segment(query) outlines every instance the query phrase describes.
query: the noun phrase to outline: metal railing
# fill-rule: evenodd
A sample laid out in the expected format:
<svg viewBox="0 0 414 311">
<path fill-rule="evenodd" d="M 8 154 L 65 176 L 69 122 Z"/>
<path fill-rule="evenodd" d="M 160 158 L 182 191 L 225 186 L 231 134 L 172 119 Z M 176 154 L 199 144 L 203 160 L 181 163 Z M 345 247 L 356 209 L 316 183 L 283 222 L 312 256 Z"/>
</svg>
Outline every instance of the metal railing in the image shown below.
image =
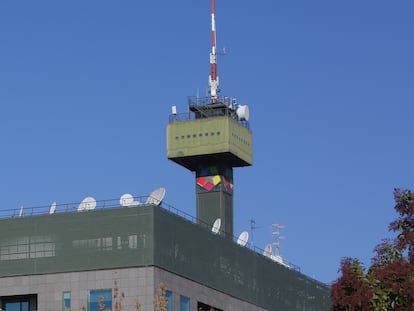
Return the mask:
<svg viewBox="0 0 414 311">
<path fill-rule="evenodd" d="M 248 129 L 250 128 L 249 122 L 245 120 L 240 120 L 237 115 L 236 111 L 238 106 L 236 99 L 230 97 L 222 96 L 218 97 L 217 103 L 212 103 L 210 97 L 201 97 L 190 96 L 188 99 L 188 111 L 184 113 L 173 113 L 169 115 L 169 123 L 178 122 L 183 122 L 196 119 L 213 117 L 222 116 L 226 116 L 236 121 L 243 126 Z"/>
<path fill-rule="evenodd" d="M 42 205 L 44 206 L 25 207 L 2 210 L 0 210 L 0 219 L 21 218 L 28 217 L 51 214 L 51 205 Z M 189 222 L 202 227 L 206 230 L 211 231 L 213 225 L 204 222 L 196 217 L 183 211 L 178 209 L 162 200 L 160 207 L 169 212 Z M 109 199 L 105 200 L 96 200 L 96 206 L 93 210 L 89 210 L 86 212 L 94 212 L 92 211 L 108 208 L 122 208 L 127 206 L 122 206 L 119 199 Z M 74 202 L 76 203 L 57 204 L 53 213 L 70 213 L 79 212 L 79 208 L 82 202 Z M 270 256 L 266 256 L 265 250 L 250 243 L 248 243 L 244 246 L 240 246 L 248 250 L 262 255 L 272 260 Z M 135 205 L 130 205 L 127 207 L 137 207 L 145 204 L 150 195 L 140 196 L 134 197 L 134 201 Z M 283 258 L 283 263 L 278 263 L 297 271 L 300 271 L 300 267 L 284 259 Z M 234 236 L 228 237 L 218 234 L 219 237 L 232 239 L 234 243 L 237 243 L 238 237 Z"/>
</svg>

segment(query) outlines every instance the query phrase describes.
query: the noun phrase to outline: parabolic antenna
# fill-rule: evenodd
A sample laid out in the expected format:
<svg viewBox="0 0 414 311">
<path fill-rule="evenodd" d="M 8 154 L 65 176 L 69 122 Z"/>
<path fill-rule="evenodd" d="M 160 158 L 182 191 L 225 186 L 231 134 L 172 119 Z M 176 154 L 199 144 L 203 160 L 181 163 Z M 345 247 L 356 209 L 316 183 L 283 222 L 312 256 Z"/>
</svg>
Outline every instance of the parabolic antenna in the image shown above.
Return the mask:
<svg viewBox="0 0 414 311">
<path fill-rule="evenodd" d="M 120 197 L 120 205 L 124 207 L 135 205 L 133 196 L 127 192 Z"/>
<path fill-rule="evenodd" d="M 236 111 L 237 117 L 238 115 L 239 120 L 244 121 L 249 121 L 249 109 L 247 105 L 239 105 Z"/>
<path fill-rule="evenodd" d="M 78 211 L 92 210 L 96 208 L 96 200 L 92 197 L 85 197 L 87 198 L 83 199 L 81 203 L 79 204 Z"/>
<path fill-rule="evenodd" d="M 272 260 L 281 264 L 285 265 L 283 260 L 281 256 L 279 255 L 272 255 L 271 258 Z"/>
<path fill-rule="evenodd" d="M 161 187 L 152 192 L 149 196 L 146 201 L 146 204 L 159 205 L 160 205 L 164 197 L 166 192 L 165 188 Z"/>
<path fill-rule="evenodd" d="M 212 228 L 212 232 L 215 234 L 218 234 L 220 231 L 221 223 L 221 219 L 219 218 L 217 218 L 213 224 Z"/>
<path fill-rule="evenodd" d="M 270 258 L 272 255 L 272 244 L 267 244 L 263 253 L 263 255 Z"/>
<path fill-rule="evenodd" d="M 49 214 L 54 214 L 56 210 L 57 206 L 56 202 L 53 202 L 50 207 L 49 212 Z"/>
<path fill-rule="evenodd" d="M 239 236 L 237 242 L 238 245 L 242 246 L 246 246 L 249 236 L 248 232 L 247 231 L 243 231 Z"/>
</svg>

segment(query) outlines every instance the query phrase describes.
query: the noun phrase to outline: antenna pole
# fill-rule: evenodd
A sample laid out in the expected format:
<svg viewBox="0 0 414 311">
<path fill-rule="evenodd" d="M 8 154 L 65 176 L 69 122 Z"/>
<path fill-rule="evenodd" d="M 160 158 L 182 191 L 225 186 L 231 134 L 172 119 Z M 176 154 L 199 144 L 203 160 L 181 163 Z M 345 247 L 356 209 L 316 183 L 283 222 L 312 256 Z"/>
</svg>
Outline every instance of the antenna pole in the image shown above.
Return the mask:
<svg viewBox="0 0 414 311">
<path fill-rule="evenodd" d="M 216 42 L 216 37 L 215 14 L 215 0 L 211 0 L 211 23 L 212 29 L 211 27 L 212 39 L 212 49 L 210 55 L 210 70 L 209 81 L 211 100 L 212 104 L 217 103 L 217 94 L 219 91 L 219 78 L 217 74 L 217 65 Z"/>
</svg>

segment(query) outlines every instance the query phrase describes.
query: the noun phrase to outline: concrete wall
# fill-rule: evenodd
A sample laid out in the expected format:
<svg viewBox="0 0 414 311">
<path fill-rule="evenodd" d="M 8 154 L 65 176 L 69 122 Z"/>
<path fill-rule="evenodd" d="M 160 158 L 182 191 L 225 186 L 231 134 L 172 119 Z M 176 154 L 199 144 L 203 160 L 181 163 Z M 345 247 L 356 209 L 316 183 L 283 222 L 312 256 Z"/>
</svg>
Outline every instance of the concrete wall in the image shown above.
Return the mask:
<svg viewBox="0 0 414 311">
<path fill-rule="evenodd" d="M 157 268 L 155 268 L 155 283 L 165 282 L 169 290 L 173 291 L 173 311 L 178 311 L 180 306 L 179 304 L 180 294 L 190 298 L 190 310 L 197 310 L 197 302 L 201 302 L 207 304 L 224 311 L 264 311 L 265 309 L 259 307 L 225 294 L 221 292 L 191 281 L 168 272 Z"/>
<path fill-rule="evenodd" d="M 20 295 L 37 294 L 37 310 L 46 311 L 58 311 L 63 310 L 63 292 L 71 292 L 71 304 L 72 310 L 81 310 L 83 305 L 87 306 L 89 290 L 98 289 L 113 289 L 117 286 L 119 290 L 119 294 L 124 293 L 125 297 L 122 300 L 123 311 L 136 311 L 135 304 L 137 298 L 141 304 L 141 311 L 154 311 L 153 299 L 156 285 L 164 282 L 168 290 L 172 292 L 174 311 L 180 310 L 180 295 L 190 298 L 190 310 L 197 310 L 197 301 L 205 303 L 226 311 L 261 311 L 266 310 L 252 305 L 225 294 L 160 269 L 153 267 L 141 267 L 137 268 L 77 272 L 9 277 L 0 278 L 0 297 Z"/>
<path fill-rule="evenodd" d="M 145 268 L 133 268 L 112 270 L 90 271 L 63 273 L 40 275 L 32 275 L 0 278 L 0 297 L 18 295 L 37 294 L 37 298 L 38 304 L 37 309 L 40 311 L 58 311 L 63 310 L 63 292 L 71 291 L 71 304 L 72 310 L 80 310 L 83 305 L 87 306 L 89 290 L 98 289 L 113 289 L 116 281 L 120 292 L 125 292 L 125 297 L 123 301 L 124 310 L 137 310 L 132 307 L 137 297 L 142 305 L 142 310 L 153 310 L 154 280 L 154 270 L 151 266 Z"/>
</svg>

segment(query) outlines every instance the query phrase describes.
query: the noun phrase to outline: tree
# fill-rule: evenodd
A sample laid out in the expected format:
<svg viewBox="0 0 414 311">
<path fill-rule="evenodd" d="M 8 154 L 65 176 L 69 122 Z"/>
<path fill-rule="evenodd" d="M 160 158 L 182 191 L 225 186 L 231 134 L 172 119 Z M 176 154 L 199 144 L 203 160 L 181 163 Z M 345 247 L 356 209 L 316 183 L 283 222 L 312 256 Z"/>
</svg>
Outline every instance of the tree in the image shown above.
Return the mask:
<svg viewBox="0 0 414 311">
<path fill-rule="evenodd" d="M 414 196 L 410 190 L 394 189 L 395 208 L 399 217 L 389 225 L 389 230 L 399 233 L 394 241 L 386 239 L 375 248 L 376 255 L 372 260 L 371 267 L 366 271 L 358 259 L 344 258 L 341 262 L 340 272 L 341 276 L 331 285 L 332 311 L 384 311 L 393 310 L 397 311 L 414 310 Z"/>
</svg>

